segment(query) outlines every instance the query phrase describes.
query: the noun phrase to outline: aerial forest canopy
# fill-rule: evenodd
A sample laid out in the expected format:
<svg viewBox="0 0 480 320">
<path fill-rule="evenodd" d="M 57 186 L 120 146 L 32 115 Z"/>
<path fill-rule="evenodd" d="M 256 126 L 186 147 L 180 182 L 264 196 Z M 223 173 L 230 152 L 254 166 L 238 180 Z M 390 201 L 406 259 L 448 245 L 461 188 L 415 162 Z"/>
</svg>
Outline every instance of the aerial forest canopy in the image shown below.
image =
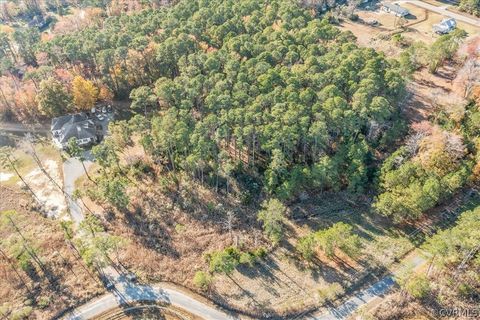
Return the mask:
<svg viewBox="0 0 480 320">
<path fill-rule="evenodd" d="M 145 10 L 135 14 L 108 17 L 101 28 L 94 26 L 41 43 L 37 51 L 53 67 L 72 65 L 99 80 L 118 98 L 132 98 L 132 107 L 138 114 L 129 129 L 140 133 L 142 145 L 148 153 L 168 162 L 169 168 L 186 170 L 200 179 L 216 180 L 231 173 L 232 157 L 252 171 L 261 174 L 267 191 L 285 200 L 308 188 L 339 190 L 344 187 L 353 192 L 362 192 L 373 176 L 375 156 L 389 145 L 403 129 L 397 105 L 405 90 L 399 63 L 371 49 L 358 47 L 351 32 L 342 32 L 309 10 L 304 9 L 295 1 L 242 0 L 238 1 L 182 1 L 175 6 L 156 10 Z"/>
</svg>

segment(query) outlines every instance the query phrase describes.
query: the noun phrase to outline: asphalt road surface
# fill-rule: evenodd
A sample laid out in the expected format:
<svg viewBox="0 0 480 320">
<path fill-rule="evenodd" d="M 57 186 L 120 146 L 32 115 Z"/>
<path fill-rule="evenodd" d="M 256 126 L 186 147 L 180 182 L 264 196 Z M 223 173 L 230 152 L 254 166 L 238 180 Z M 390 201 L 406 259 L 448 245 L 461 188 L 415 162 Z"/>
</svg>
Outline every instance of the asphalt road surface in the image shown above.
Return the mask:
<svg viewBox="0 0 480 320">
<path fill-rule="evenodd" d="M 237 317 L 228 314 L 193 298 L 179 291 L 159 286 L 139 285 L 124 280 L 121 284 L 117 282 L 114 291 L 74 311 L 64 319 L 73 320 L 93 319 L 102 314 L 118 307 L 135 301 L 150 302 L 160 302 L 175 306 L 188 312 L 202 319 L 209 320 L 223 320 L 238 319 Z"/>
</svg>

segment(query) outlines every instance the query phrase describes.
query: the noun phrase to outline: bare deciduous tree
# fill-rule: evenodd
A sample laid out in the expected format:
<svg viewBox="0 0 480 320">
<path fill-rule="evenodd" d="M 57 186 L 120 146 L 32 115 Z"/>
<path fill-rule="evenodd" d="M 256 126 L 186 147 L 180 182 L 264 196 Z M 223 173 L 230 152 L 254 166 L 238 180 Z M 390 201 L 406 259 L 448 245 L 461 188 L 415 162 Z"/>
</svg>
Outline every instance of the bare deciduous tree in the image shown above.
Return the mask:
<svg viewBox="0 0 480 320">
<path fill-rule="evenodd" d="M 467 98 L 471 96 L 472 90 L 475 86 L 475 85 L 480 83 L 480 63 L 475 59 L 469 58 L 463 66 L 458 73 L 458 77 L 463 88 L 464 92 L 464 97 Z"/>
<path fill-rule="evenodd" d="M 223 222 L 225 227 L 228 231 L 231 239 L 233 239 L 233 227 L 236 219 L 235 214 L 233 211 L 230 210 L 226 212 L 226 214 L 225 221 Z"/>
</svg>

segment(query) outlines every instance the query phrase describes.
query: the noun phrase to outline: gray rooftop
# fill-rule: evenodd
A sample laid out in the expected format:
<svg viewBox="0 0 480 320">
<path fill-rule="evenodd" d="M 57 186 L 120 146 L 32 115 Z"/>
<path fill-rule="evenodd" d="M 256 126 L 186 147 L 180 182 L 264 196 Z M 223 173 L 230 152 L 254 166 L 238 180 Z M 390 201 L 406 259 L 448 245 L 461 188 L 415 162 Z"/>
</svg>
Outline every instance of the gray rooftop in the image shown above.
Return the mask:
<svg viewBox="0 0 480 320">
<path fill-rule="evenodd" d="M 410 13 L 408 9 L 402 7 L 397 4 L 393 3 L 384 3 L 383 6 L 387 8 L 392 12 L 403 15 L 407 15 Z"/>
<path fill-rule="evenodd" d="M 51 128 L 54 140 L 60 145 L 66 145 L 71 138 L 75 138 L 80 141 L 83 139 L 90 139 L 95 140 L 97 136 L 97 125 L 95 121 L 91 119 L 89 119 L 87 115 L 83 113 L 78 113 L 59 117 L 52 119 Z"/>
<path fill-rule="evenodd" d="M 52 119 L 51 124 L 51 131 L 58 130 L 62 129 L 62 128 L 67 122 L 71 124 L 87 120 L 88 118 L 86 114 L 84 113 L 76 113 L 78 114 L 73 114 L 57 117 Z"/>
</svg>

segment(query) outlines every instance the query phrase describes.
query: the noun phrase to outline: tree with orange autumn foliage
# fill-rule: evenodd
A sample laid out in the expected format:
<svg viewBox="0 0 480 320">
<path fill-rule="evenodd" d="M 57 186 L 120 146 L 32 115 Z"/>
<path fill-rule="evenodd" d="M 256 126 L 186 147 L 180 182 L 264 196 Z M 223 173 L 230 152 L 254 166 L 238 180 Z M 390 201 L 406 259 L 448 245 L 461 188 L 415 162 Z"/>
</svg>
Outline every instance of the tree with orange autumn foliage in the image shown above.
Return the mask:
<svg viewBox="0 0 480 320">
<path fill-rule="evenodd" d="M 76 76 L 72 82 L 72 89 L 73 101 L 76 108 L 82 110 L 87 110 L 91 108 L 95 105 L 99 95 L 99 91 L 97 87 L 90 81 L 85 79 L 81 76 Z"/>
<path fill-rule="evenodd" d="M 99 89 L 98 100 L 105 102 L 110 102 L 112 101 L 114 96 L 112 92 L 104 85 L 100 85 Z"/>
<path fill-rule="evenodd" d="M 475 101 L 477 105 L 480 105 L 480 84 L 478 84 L 472 89 L 471 98 Z"/>
</svg>

